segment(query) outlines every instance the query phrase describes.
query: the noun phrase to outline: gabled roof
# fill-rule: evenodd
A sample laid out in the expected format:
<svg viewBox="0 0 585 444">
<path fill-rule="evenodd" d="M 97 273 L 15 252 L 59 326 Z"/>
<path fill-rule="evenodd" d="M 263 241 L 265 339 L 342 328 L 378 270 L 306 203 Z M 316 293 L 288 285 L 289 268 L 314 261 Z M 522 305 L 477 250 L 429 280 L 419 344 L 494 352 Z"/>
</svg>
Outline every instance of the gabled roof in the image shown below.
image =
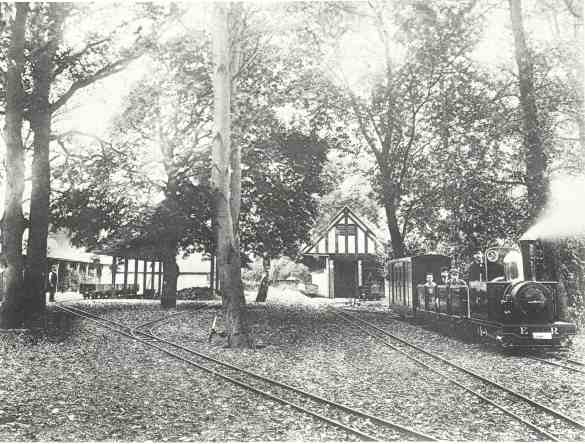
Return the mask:
<svg viewBox="0 0 585 444">
<path fill-rule="evenodd" d="M 302 249 L 301 253 L 306 255 L 349 254 L 374 254 L 379 243 L 377 238 L 373 231 L 364 220 L 359 217 L 348 207 L 344 206 L 331 220 L 326 229 L 322 230 L 311 244 Z M 343 241 L 343 245 L 338 245 L 341 237 Z M 351 228 L 355 225 L 355 229 Z"/>
</svg>

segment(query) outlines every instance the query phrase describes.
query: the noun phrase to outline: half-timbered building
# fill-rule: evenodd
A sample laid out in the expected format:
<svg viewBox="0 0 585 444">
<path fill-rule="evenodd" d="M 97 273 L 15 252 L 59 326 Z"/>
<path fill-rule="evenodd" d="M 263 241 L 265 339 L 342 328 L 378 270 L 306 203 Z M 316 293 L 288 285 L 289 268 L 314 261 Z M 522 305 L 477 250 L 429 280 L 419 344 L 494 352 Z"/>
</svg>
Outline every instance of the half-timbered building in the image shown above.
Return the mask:
<svg viewBox="0 0 585 444">
<path fill-rule="evenodd" d="M 318 286 L 318 294 L 331 298 L 384 297 L 384 282 L 383 273 L 379 264 L 382 251 L 380 243 L 373 230 L 347 206 L 333 217 L 326 229 L 321 232 L 310 245 L 301 250 L 311 270 L 312 283 Z"/>
</svg>

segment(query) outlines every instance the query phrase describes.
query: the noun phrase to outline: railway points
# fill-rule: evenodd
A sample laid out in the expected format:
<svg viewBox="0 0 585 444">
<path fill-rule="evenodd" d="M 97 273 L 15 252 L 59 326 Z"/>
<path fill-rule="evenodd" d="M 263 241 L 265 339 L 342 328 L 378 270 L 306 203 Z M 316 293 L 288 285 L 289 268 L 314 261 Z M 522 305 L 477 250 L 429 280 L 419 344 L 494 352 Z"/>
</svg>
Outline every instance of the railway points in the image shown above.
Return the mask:
<svg viewBox="0 0 585 444">
<path fill-rule="evenodd" d="M 473 394 L 540 434 L 542 438 L 553 441 L 566 440 L 582 440 L 585 424 L 552 407 L 543 404 L 493 380 L 461 366 L 387 331 L 375 324 L 345 311 L 336 311 L 338 315 L 354 325 L 360 330 L 385 344 L 390 348 L 417 362 L 430 370 L 440 374 L 448 381 Z M 462 385 L 461 380 L 461 374 L 475 379 L 475 390 L 470 389 L 471 385 Z M 439 368 L 436 363 L 447 365 L 452 370 L 457 370 L 459 374 L 453 373 L 449 374 Z M 547 425 L 557 430 L 564 430 L 565 434 L 563 436 L 547 431 Z M 492 399 L 498 390 L 506 395 L 496 402 Z M 491 390 L 479 389 L 477 380 L 482 384 L 491 386 Z M 420 355 L 434 359 L 432 365 L 421 359 Z M 419 356 L 413 356 L 413 352 L 418 352 Z M 489 397 L 483 394 L 489 392 Z M 528 412 L 529 407 L 532 411 Z M 518 410 L 521 414 L 517 414 Z"/>
<path fill-rule="evenodd" d="M 106 319 L 84 310 L 59 305 L 58 308 L 71 314 L 91 321 L 113 332 L 123 335 L 190 365 L 274 401 L 285 404 L 301 412 L 312 416 L 359 438 L 366 441 L 414 439 L 428 441 L 436 441 L 434 437 L 425 433 L 324 398 L 318 395 L 286 384 L 216 359 L 198 351 L 164 339 L 153 334 L 152 329 L 144 332 L 144 328 L 174 316 L 175 314 L 154 320 L 135 327 L 128 326 Z M 275 387 L 293 393 L 293 397 L 298 397 L 299 401 L 291 401 L 290 394 L 287 399 L 281 395 L 272 394 Z M 245 380 L 245 376 L 261 381 L 265 387 L 260 388 Z M 192 360 L 193 356 L 206 360 L 206 365 Z M 223 370 L 208 367 L 209 362 L 221 366 Z M 187 356 L 171 351 L 165 345 L 181 352 L 186 352 Z M 239 373 L 236 378 L 225 371 L 226 367 L 229 371 Z M 305 407 L 308 402 L 312 403 L 312 410 Z M 345 413 L 340 416 L 336 409 Z M 356 428 L 353 424 L 360 424 L 360 428 Z M 351 420 L 346 417 L 352 415 Z"/>
<path fill-rule="evenodd" d="M 200 387 L 221 393 L 224 404 L 215 405 L 213 398 L 202 398 L 203 414 L 190 412 L 196 423 L 192 426 L 181 426 L 174 439 L 229 439 L 234 436 L 266 439 L 315 436 L 338 440 L 426 440 L 432 438 L 443 440 L 565 440 L 580 433 L 569 429 L 562 421 L 516 410 L 515 405 L 496 390 L 484 388 L 444 367 L 440 371 L 513 412 L 538 428 L 534 428 L 497 408 L 481 398 L 444 383 L 437 374 L 427 377 L 429 370 L 409 359 L 398 359 L 386 351 L 379 341 L 370 340 L 353 326 L 334 315 L 328 307 L 340 306 L 340 302 L 317 304 L 314 299 L 302 306 L 273 303 L 258 305 L 250 313 L 254 335 L 264 347 L 251 352 L 223 349 L 221 341 L 208 342 L 208 330 L 214 317 L 218 316 L 218 332 L 223 328 L 219 304 L 210 302 L 190 302 L 171 310 L 163 310 L 148 301 L 70 301 L 53 303 L 50 311 L 68 326 L 66 335 L 58 339 L 69 348 L 81 346 L 86 352 L 79 360 L 90 380 L 95 378 L 103 388 L 88 396 L 80 386 L 71 391 L 84 399 L 92 399 L 100 406 L 105 396 L 127 411 L 148 396 L 135 397 L 133 393 L 142 390 L 121 379 L 125 376 L 142 380 L 164 385 L 164 389 L 154 389 L 158 395 L 155 404 L 175 406 L 198 403 Z M 526 393 L 570 415 L 576 410 L 583 387 L 578 383 L 579 373 L 503 353 L 484 345 L 468 344 L 452 339 L 436 342 L 441 335 L 397 318 L 386 308 L 372 302 L 344 310 L 370 320 L 398 335 L 485 375 L 496 375 L 499 382 Z M 430 438 L 420 438 L 336 408 L 258 379 L 235 368 L 231 369 L 213 359 L 265 376 L 385 420 L 420 431 Z M 280 397 L 296 405 L 353 428 L 368 437 L 360 437 L 331 423 L 260 394 L 237 388 L 232 382 L 201 369 L 189 369 L 191 364 L 150 346 L 161 346 L 180 356 L 240 382 L 249 383 L 260 391 Z M 224 411 L 233 398 L 246 405 L 245 411 L 259 410 L 249 419 L 238 419 L 243 435 L 233 435 L 237 428 L 215 418 L 205 419 L 205 412 Z M 128 335 L 109 332 L 102 326 L 66 313 L 58 305 L 84 311 Z M 282 415 L 307 424 L 291 434 L 278 428 Z M 154 439 L 154 429 L 133 420 L 133 427 L 149 427 L 148 435 L 136 434 L 130 430 L 118 437 L 131 440 Z M 556 361 L 561 357 L 580 361 L 581 338 L 572 354 L 545 354 L 546 359 Z M 534 388 L 549 375 L 557 378 L 539 394 Z M 66 416 L 85 418 L 82 408 L 68 408 Z M 172 406 L 163 417 L 187 419 Z M 97 423 L 81 427 L 89 438 L 97 432 Z M 150 422 L 159 420 L 138 406 L 137 413 Z M 266 421 L 259 419 L 258 412 L 275 412 L 276 417 Z M 537 379 L 527 385 L 518 378 L 528 372 Z M 93 376 L 92 360 L 97 350 L 99 373 Z M 117 380 L 111 387 L 121 387 L 120 391 L 110 392 L 108 380 L 102 378 Z M 477 366 L 469 357 L 476 354 L 483 356 Z M 75 374 L 62 373 L 58 380 L 76 378 Z M 420 360 L 432 365 L 434 360 L 422 356 Z M 211 360 L 200 357 L 197 353 L 210 356 Z M 208 428 L 207 421 L 218 428 Z M 251 432 L 243 432 L 248 427 L 254 427 Z M 111 421 L 105 415 L 100 421 Z"/>
</svg>

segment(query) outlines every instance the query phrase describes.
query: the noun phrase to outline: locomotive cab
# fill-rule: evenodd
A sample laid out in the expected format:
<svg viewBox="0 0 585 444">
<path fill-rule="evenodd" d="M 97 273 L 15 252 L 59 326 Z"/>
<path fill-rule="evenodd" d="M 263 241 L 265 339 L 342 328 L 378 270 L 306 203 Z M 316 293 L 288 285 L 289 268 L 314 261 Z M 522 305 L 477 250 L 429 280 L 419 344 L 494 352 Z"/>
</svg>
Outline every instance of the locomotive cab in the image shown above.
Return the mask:
<svg viewBox="0 0 585 444">
<path fill-rule="evenodd" d="M 520 252 L 516 250 L 511 250 L 505 255 L 503 260 L 504 272 L 505 280 L 512 282 L 520 280 L 524 280 L 523 265 L 522 256 Z"/>
</svg>

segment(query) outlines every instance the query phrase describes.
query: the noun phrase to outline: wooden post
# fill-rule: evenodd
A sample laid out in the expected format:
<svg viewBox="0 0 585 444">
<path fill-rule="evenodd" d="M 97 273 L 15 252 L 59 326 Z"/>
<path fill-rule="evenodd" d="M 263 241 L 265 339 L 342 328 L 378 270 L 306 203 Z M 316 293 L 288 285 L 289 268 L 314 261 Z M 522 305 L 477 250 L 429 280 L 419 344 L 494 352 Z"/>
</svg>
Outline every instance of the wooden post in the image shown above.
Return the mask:
<svg viewBox="0 0 585 444">
<path fill-rule="evenodd" d="M 127 288 L 128 280 L 128 264 L 129 262 L 127 257 L 124 257 L 124 267 L 123 286 L 124 290 L 128 289 Z"/>
<path fill-rule="evenodd" d="M 143 283 L 142 288 L 143 292 L 143 296 L 144 298 L 146 288 L 147 272 L 147 260 L 142 260 L 143 264 Z"/>
<path fill-rule="evenodd" d="M 57 263 L 57 269 L 56 274 L 57 272 L 57 277 L 56 292 L 58 291 L 61 286 L 62 288 L 62 279 L 61 272 L 62 272 L 61 268 L 61 263 L 59 260 Z"/>
<path fill-rule="evenodd" d="M 116 256 L 112 256 L 111 276 L 111 282 L 113 286 L 115 285 L 117 268 L 117 260 Z"/>
<path fill-rule="evenodd" d="M 133 284 L 137 294 L 138 290 L 138 258 L 135 258 L 134 263 L 134 282 Z"/>
<path fill-rule="evenodd" d="M 335 298 L 335 263 L 334 261 L 330 256 L 329 261 L 329 296 L 331 298 Z"/>
<path fill-rule="evenodd" d="M 217 257 L 215 257 L 216 264 L 215 265 L 215 289 L 216 291 L 220 291 L 221 290 L 220 286 L 220 282 L 219 275 L 220 274 L 218 270 Z"/>
<path fill-rule="evenodd" d="M 214 294 L 215 284 L 214 276 L 215 268 L 215 257 L 212 253 L 211 255 L 210 268 L 209 281 L 210 291 L 212 295 Z"/>
<path fill-rule="evenodd" d="M 154 293 L 155 287 L 154 283 L 155 277 L 155 262 L 153 259 L 151 262 L 151 288 L 153 291 Z"/>
<path fill-rule="evenodd" d="M 115 297 L 116 280 L 117 268 L 117 258 L 116 256 L 112 256 L 112 268 L 111 266 L 112 274 L 112 278 L 111 276 L 112 284 L 112 288 L 110 293 L 110 297 Z"/>
<path fill-rule="evenodd" d="M 158 294 L 161 295 L 162 287 L 162 261 L 159 261 L 158 264 L 157 277 L 158 275 Z"/>
</svg>

